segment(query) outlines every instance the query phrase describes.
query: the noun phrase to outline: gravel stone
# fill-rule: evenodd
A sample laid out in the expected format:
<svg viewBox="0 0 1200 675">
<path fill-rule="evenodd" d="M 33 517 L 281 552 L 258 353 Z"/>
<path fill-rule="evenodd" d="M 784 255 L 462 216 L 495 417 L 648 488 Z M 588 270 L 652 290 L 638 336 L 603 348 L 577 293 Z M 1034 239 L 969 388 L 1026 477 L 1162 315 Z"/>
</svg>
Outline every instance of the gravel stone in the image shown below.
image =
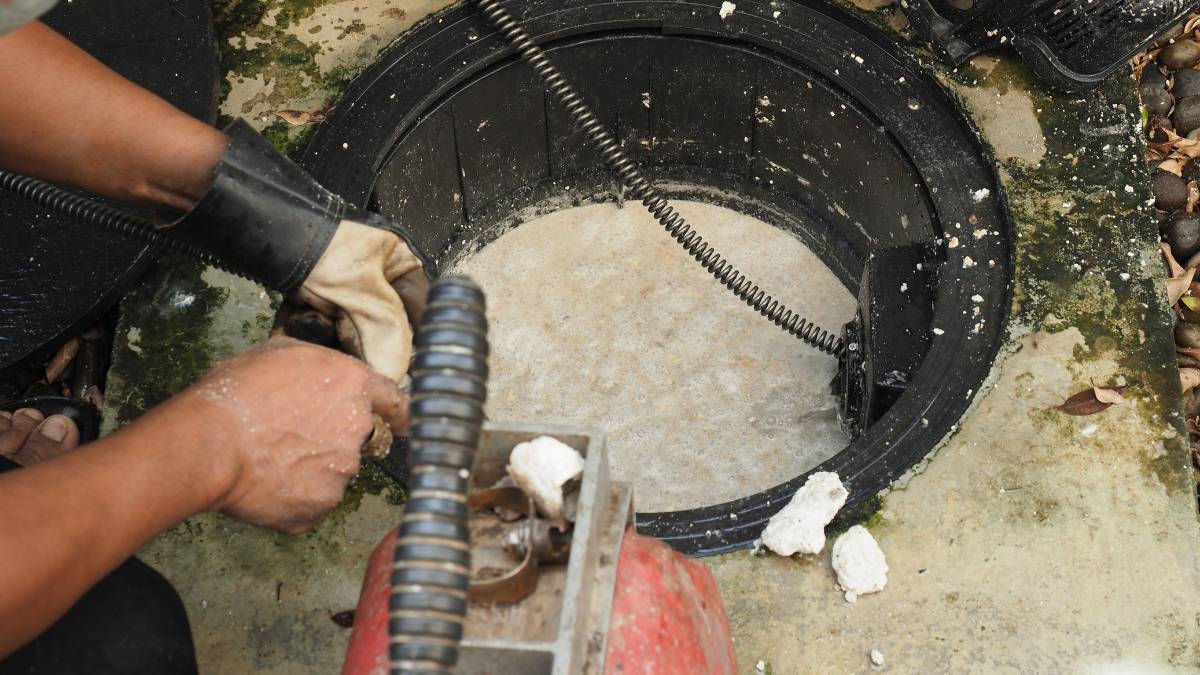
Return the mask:
<svg viewBox="0 0 1200 675">
<path fill-rule="evenodd" d="M 1168 80 L 1168 76 L 1161 73 L 1159 69 L 1152 64 L 1147 64 L 1142 73 L 1139 83 L 1139 88 L 1144 90 L 1147 89 L 1166 89 Z"/>
<path fill-rule="evenodd" d="M 1171 118 L 1177 132 L 1181 135 L 1186 135 L 1197 129 L 1200 129 L 1200 96 L 1190 96 L 1179 100 L 1175 107 L 1175 110 Z"/>
<path fill-rule="evenodd" d="M 1195 348 L 1200 347 L 1200 324 L 1185 321 L 1181 321 L 1177 323 L 1174 331 L 1176 343 L 1180 346 L 1191 348 Z"/>
<path fill-rule="evenodd" d="M 1169 114 L 1174 106 L 1174 97 L 1165 90 L 1160 89 L 1156 89 L 1151 91 L 1142 90 L 1142 101 L 1144 106 L 1151 115 L 1160 116 L 1165 116 Z"/>
<path fill-rule="evenodd" d="M 1200 162 L 1192 160 L 1183 166 L 1182 177 L 1185 182 L 1200 181 Z"/>
<path fill-rule="evenodd" d="M 1193 67 L 1200 62 L 1200 45 L 1191 39 L 1181 39 L 1166 47 L 1159 55 L 1159 61 L 1171 72 Z"/>
<path fill-rule="evenodd" d="M 1200 96 L 1200 70 L 1190 69 L 1186 69 L 1175 73 L 1172 89 L 1173 95 L 1178 98 L 1183 98 L 1193 96 Z"/>
<path fill-rule="evenodd" d="M 1169 213 L 1173 213 L 1185 207 L 1188 196 L 1187 183 L 1180 177 L 1166 171 L 1156 171 L 1153 177 L 1152 184 L 1156 208 Z"/>
<path fill-rule="evenodd" d="M 1187 260 L 1200 250 L 1200 218 L 1197 214 L 1184 212 L 1175 214 L 1166 223 L 1163 229 L 1163 233 L 1166 237 L 1177 260 Z"/>
</svg>

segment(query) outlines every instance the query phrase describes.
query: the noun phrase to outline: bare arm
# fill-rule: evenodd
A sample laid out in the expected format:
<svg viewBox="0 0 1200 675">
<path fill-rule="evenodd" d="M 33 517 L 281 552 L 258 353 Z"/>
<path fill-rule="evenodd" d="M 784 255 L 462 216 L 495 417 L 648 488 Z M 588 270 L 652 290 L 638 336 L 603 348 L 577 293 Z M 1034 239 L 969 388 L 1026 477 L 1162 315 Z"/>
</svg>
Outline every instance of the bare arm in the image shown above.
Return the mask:
<svg viewBox="0 0 1200 675">
<path fill-rule="evenodd" d="M 407 401 L 396 385 L 350 356 L 279 337 L 220 366 L 200 382 L 117 433 L 58 458 L 0 476 L 0 659 L 34 637 L 69 609 L 95 583 L 152 538 L 175 523 L 198 512 L 221 511 L 240 520 L 289 532 L 302 532 L 339 502 L 349 481 L 358 468 L 360 447 L 373 427 L 374 414 L 380 414 L 399 433 L 407 424 Z"/>
<path fill-rule="evenodd" d="M 224 135 L 117 74 L 42 23 L 34 22 L 0 38 L 0 167 L 121 200 L 155 207 L 185 210 L 191 207 L 209 186 L 212 170 L 228 143 Z"/>
</svg>

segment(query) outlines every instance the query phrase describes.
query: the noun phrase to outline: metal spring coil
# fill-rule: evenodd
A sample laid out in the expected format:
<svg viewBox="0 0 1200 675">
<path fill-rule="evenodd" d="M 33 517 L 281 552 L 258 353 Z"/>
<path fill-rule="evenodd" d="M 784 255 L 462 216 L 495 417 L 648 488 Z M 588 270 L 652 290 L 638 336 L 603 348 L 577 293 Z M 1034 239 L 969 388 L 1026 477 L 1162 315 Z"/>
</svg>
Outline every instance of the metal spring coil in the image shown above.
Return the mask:
<svg viewBox="0 0 1200 675">
<path fill-rule="evenodd" d="M 466 277 L 448 277 L 435 282 L 414 341 L 417 352 L 412 365 L 412 424 L 409 455 L 408 501 L 396 543 L 389 606 L 389 655 L 391 675 L 447 675 L 458 660 L 458 643 L 462 636 L 470 576 L 470 558 L 467 497 L 468 480 L 480 434 L 486 395 L 488 342 L 484 294 Z"/>
<path fill-rule="evenodd" d="M 617 141 L 609 134 L 562 74 L 527 33 L 498 0 L 477 0 L 480 10 L 501 35 L 534 69 L 551 92 L 568 113 L 577 127 L 582 130 L 632 195 L 636 197 L 674 239 L 717 280 L 744 302 L 783 330 L 825 353 L 839 357 L 844 347 L 841 338 L 813 324 L 762 290 L 702 238 L 652 185 L 641 173 L 636 163 L 623 153 Z"/>
<path fill-rule="evenodd" d="M 171 237 L 156 229 L 150 221 L 70 192 L 59 187 L 28 176 L 0 170 L 0 188 L 62 215 L 132 238 L 191 256 L 205 263 L 239 276 L 249 278 L 245 274 L 231 270 L 207 252 Z"/>
</svg>

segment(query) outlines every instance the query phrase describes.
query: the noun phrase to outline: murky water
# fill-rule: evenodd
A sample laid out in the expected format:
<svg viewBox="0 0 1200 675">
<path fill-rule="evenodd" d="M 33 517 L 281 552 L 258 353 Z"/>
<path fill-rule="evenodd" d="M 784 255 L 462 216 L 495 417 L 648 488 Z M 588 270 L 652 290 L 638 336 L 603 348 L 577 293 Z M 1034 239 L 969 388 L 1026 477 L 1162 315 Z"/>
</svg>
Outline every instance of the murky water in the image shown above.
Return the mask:
<svg viewBox="0 0 1200 675">
<path fill-rule="evenodd" d="M 525 223 L 455 266 L 481 283 L 488 296 L 492 347 L 488 413 L 491 419 L 581 425 L 605 431 L 612 470 L 618 479 L 633 482 L 639 511 L 671 510 L 724 502 L 773 486 L 815 465 L 844 447 L 828 385 L 835 372 L 835 360 L 808 347 L 769 324 L 715 282 L 639 207 L 604 204 L 568 209 Z M 762 222 L 721 207 L 680 201 L 680 211 L 732 261 L 773 294 L 823 327 L 836 330 L 854 314 L 855 299 L 797 238 Z"/>
</svg>

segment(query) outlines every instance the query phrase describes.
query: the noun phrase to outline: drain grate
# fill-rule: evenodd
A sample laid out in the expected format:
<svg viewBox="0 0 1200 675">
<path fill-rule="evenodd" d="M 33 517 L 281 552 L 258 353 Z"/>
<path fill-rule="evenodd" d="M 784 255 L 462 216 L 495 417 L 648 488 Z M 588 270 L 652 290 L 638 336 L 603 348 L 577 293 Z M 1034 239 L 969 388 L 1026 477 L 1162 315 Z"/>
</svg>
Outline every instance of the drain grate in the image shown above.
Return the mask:
<svg viewBox="0 0 1200 675">
<path fill-rule="evenodd" d="M 1097 84 L 1128 63 L 1131 57 L 1183 18 L 1189 8 L 1187 0 L 1046 0 L 1040 2 L 1014 2 L 1006 0 L 904 0 L 902 4 L 912 22 L 951 65 L 958 65 L 977 53 L 1010 41 L 1043 79 L 1053 86 L 1069 91 L 1083 89 Z"/>
</svg>

